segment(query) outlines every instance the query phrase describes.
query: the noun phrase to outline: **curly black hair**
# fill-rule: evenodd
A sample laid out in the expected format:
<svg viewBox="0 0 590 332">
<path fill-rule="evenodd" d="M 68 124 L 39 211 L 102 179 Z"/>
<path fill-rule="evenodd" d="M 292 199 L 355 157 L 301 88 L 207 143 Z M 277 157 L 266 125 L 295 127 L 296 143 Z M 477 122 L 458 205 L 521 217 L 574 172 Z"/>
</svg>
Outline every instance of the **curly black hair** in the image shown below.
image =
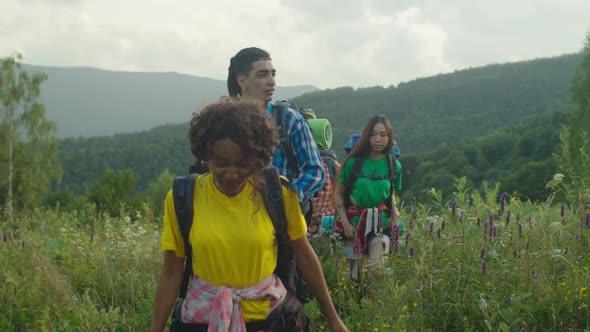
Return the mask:
<svg viewBox="0 0 590 332">
<path fill-rule="evenodd" d="M 279 142 L 277 129 L 272 120 L 267 114 L 261 103 L 257 103 L 227 98 L 217 103 L 208 105 L 199 113 L 194 113 L 188 135 L 192 153 L 196 160 L 206 162 L 211 154 L 210 149 L 215 142 L 222 139 L 229 138 L 243 150 L 252 173 L 258 173 L 269 163 Z"/>
</svg>

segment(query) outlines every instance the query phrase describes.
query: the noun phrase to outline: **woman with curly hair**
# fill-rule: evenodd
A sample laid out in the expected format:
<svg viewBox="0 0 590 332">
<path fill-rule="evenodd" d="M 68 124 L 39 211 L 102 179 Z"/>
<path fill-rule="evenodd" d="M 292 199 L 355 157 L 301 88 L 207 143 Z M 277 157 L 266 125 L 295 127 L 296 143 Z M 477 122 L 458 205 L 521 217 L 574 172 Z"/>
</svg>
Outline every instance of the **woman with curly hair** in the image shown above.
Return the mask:
<svg viewBox="0 0 590 332">
<path fill-rule="evenodd" d="M 194 115 L 188 135 L 193 156 L 207 163 L 209 171 L 196 179 L 193 202 L 195 212 L 189 238 L 192 249 L 192 263 L 194 275 L 181 308 L 182 322 L 193 325 L 192 331 L 251 331 L 254 323 L 268 320 L 269 314 L 280 307 L 287 294 L 286 288 L 273 272 L 277 264 L 278 242 L 275 238 L 275 229 L 262 197 L 265 184 L 263 172 L 278 145 L 278 135 L 274 125 L 261 105 L 240 101 L 226 101 L 206 106 L 198 115 Z M 287 233 L 295 252 L 297 269 L 316 297 L 332 331 L 348 331 L 338 316 L 330 297 L 319 261 L 306 237 L 306 226 L 295 191 L 283 185 L 282 191 L 287 222 Z M 172 192 L 166 196 L 162 243 L 164 263 L 158 282 L 151 331 L 162 331 L 175 301 L 182 280 L 185 251 L 175 212 Z M 255 331 L 268 329 L 259 324 Z M 202 292 L 203 287 L 212 291 Z"/>
</svg>

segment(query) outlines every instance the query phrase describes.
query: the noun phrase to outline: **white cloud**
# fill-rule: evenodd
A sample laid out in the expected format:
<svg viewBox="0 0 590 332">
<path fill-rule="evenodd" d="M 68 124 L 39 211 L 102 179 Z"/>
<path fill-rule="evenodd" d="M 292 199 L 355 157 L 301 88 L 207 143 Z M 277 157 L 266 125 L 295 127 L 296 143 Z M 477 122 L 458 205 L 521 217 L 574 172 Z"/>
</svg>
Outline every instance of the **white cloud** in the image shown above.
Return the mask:
<svg viewBox="0 0 590 332">
<path fill-rule="evenodd" d="M 389 85 L 419 77 L 471 66 L 569 53 L 581 49 L 589 24 L 590 3 L 586 0 L 570 0 L 558 3 L 548 0 L 479 2 L 460 0 L 452 2 L 395 0 L 329 0 L 268 1 L 254 0 L 244 3 L 227 0 L 123 1 L 108 0 L 98 1 L 68 0 L 51 1 L 33 0 L 3 0 L 3 10 L 12 14 L 0 16 L 0 55 L 7 55 L 21 49 L 25 62 L 43 65 L 74 66 L 92 66 L 116 70 L 173 71 L 225 80 L 229 58 L 243 47 L 258 46 L 268 50 L 279 73 L 278 84 L 314 84 L 320 87 Z"/>
</svg>

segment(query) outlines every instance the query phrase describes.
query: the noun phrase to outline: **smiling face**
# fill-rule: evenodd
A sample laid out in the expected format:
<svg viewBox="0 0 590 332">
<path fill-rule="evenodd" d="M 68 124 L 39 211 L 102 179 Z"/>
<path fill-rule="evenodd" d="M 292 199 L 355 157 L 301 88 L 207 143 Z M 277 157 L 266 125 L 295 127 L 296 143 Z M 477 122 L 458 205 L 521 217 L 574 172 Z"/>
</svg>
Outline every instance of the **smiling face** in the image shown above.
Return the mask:
<svg viewBox="0 0 590 332">
<path fill-rule="evenodd" d="M 245 154 L 240 146 L 228 138 L 223 138 L 211 144 L 209 149 L 210 153 L 208 161 L 209 172 L 213 175 L 213 179 L 216 186 L 220 191 L 228 196 L 235 196 L 244 188 L 251 173 L 251 169 L 247 161 Z"/>
<path fill-rule="evenodd" d="M 276 71 L 273 66 L 271 60 L 266 59 L 263 59 L 252 62 L 251 69 L 247 75 L 238 75 L 237 80 L 242 92 L 242 96 L 265 102 L 271 101 L 275 88 L 275 79 Z"/>
<path fill-rule="evenodd" d="M 389 141 L 389 137 L 387 133 L 387 130 L 384 124 L 380 122 L 376 123 L 371 132 L 370 141 L 370 146 L 372 151 L 377 152 L 383 152 L 387 146 Z"/>
</svg>

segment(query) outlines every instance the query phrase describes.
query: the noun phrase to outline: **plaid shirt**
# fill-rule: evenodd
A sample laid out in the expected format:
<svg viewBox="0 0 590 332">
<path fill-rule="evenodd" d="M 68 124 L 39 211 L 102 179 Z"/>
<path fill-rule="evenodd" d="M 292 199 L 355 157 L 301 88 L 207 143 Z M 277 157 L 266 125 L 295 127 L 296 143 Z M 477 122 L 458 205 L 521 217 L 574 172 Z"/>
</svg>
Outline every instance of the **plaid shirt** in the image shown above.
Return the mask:
<svg viewBox="0 0 590 332">
<path fill-rule="evenodd" d="M 329 169 L 326 161 L 323 158 L 322 160 L 325 171 L 326 177 L 324 185 L 317 193 L 317 197 L 312 197 L 313 209 L 313 217 L 320 221 L 322 216 L 331 216 L 335 214 L 335 206 L 333 194 L 334 194 L 334 179 L 331 178 L 330 172 L 326 171 Z M 336 166 L 336 172 L 339 170 L 340 166 L 335 160 Z"/>
<path fill-rule="evenodd" d="M 325 177 L 325 172 L 317 146 L 313 139 L 312 133 L 301 114 L 294 110 L 290 109 L 286 114 L 287 129 L 287 133 L 291 150 L 296 158 L 297 165 L 288 165 L 288 159 L 280 148 L 276 150 L 275 154 L 272 159 L 272 164 L 278 169 L 279 173 L 287 178 L 290 182 L 298 197 L 300 203 L 306 202 L 309 199 L 324 185 Z M 270 114 L 273 110 L 273 105 L 270 101 L 266 106 Z"/>
<path fill-rule="evenodd" d="M 181 315 L 183 323 L 208 323 L 208 331 L 221 332 L 246 332 L 246 327 L 241 308 L 240 301 L 243 299 L 253 300 L 258 299 L 270 299 L 269 313 L 273 311 L 283 300 L 288 292 L 276 274 L 272 274 L 253 286 L 241 289 L 224 286 L 217 287 L 201 279 L 197 276 L 193 277 L 181 310 Z"/>
</svg>

